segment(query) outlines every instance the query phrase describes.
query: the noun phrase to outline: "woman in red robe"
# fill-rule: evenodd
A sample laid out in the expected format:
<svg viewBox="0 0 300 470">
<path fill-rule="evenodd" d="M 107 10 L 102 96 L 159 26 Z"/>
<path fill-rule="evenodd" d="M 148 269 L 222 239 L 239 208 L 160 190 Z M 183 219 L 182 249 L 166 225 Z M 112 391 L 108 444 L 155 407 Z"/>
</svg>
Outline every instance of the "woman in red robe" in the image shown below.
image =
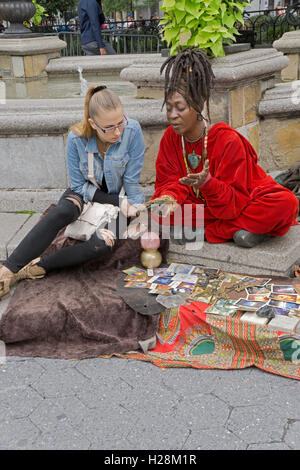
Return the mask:
<svg viewBox="0 0 300 470">
<path fill-rule="evenodd" d="M 210 127 L 202 113 L 205 102 L 209 114 L 209 103 L 210 91 L 213 86 L 214 77 L 209 60 L 203 51 L 189 48 L 170 58 L 162 65 L 162 72 L 166 67 L 165 101 L 168 120 L 170 124 L 162 138 L 156 163 L 156 178 L 154 198 L 175 199 L 176 203 L 168 204 L 168 213 L 173 212 L 177 206 L 204 204 L 205 239 L 211 243 L 221 243 L 232 239 L 240 246 L 251 247 L 271 236 L 283 236 L 295 222 L 299 209 L 298 200 L 292 192 L 277 183 L 257 165 L 258 158 L 254 149 L 247 139 L 226 123 L 221 122 Z M 205 148 L 207 148 L 207 158 L 205 161 Z"/>
</svg>

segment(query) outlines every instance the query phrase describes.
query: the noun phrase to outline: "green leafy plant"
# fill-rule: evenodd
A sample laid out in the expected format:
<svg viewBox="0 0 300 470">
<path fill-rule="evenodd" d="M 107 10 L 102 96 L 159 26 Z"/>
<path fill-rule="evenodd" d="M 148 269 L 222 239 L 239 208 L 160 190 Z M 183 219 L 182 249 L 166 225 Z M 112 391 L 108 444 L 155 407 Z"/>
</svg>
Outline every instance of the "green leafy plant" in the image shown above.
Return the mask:
<svg viewBox="0 0 300 470">
<path fill-rule="evenodd" d="M 175 54 L 179 46 L 185 47 L 194 46 L 203 49 L 208 55 L 219 56 L 225 56 L 223 43 L 231 44 L 237 38 L 234 36 L 239 34 L 235 24 L 238 22 L 244 25 L 243 15 L 244 9 L 251 1 L 225 0 L 164 0 L 161 9 L 164 13 L 164 17 L 161 23 L 163 27 L 164 37 L 171 49 L 171 54 Z"/>
<path fill-rule="evenodd" d="M 36 8 L 36 10 L 35 15 L 29 21 L 35 25 L 39 25 L 41 22 L 43 17 L 48 16 L 48 15 L 46 12 L 46 8 L 45 8 L 41 5 L 37 3 L 37 0 L 32 0 Z"/>
<path fill-rule="evenodd" d="M 40 5 L 46 8 L 48 14 L 51 19 L 54 19 L 58 12 L 60 12 L 66 23 L 67 20 L 67 14 L 68 12 L 75 16 L 78 14 L 77 9 L 79 1 L 77 0 L 38 0 Z"/>
</svg>

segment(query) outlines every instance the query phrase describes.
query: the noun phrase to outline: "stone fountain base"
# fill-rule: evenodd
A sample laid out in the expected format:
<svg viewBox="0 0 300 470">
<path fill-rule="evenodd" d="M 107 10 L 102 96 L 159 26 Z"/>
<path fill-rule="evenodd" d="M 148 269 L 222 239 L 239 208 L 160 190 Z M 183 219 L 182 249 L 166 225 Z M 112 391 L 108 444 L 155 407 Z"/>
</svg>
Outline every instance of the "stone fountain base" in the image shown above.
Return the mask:
<svg viewBox="0 0 300 470">
<path fill-rule="evenodd" d="M 20 38 L 10 37 L 6 35 L 0 38 L 0 79 L 4 81 L 9 80 L 16 80 L 20 81 L 33 80 L 46 76 L 46 67 L 50 59 L 56 58 L 60 56 L 60 51 L 68 45 L 56 36 L 45 36 Z"/>
</svg>

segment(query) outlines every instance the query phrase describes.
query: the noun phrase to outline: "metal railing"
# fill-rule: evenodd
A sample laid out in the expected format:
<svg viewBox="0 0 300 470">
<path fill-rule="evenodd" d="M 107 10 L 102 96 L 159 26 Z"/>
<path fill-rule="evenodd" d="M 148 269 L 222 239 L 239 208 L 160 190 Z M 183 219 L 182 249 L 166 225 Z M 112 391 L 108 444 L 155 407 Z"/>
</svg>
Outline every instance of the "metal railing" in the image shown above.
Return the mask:
<svg viewBox="0 0 300 470">
<path fill-rule="evenodd" d="M 105 23 L 102 27 L 101 32 L 102 37 L 113 47 L 117 54 L 155 53 L 160 51 L 162 47 L 167 47 L 162 37 L 158 26 L 159 20 L 142 20 L 143 21 Z M 81 46 L 81 38 L 79 25 L 76 23 L 61 25 L 56 24 L 48 20 L 47 23 L 31 27 L 32 31 L 47 34 L 56 34 L 67 43 L 67 47 L 61 52 L 61 56 L 77 56 L 84 55 Z"/>
<path fill-rule="evenodd" d="M 118 31 L 103 31 L 101 32 L 102 38 L 112 46 L 117 54 L 127 54 L 150 53 L 159 53 L 164 44 L 163 40 L 157 35 L 137 33 L 138 34 L 126 33 Z M 57 33 L 60 39 L 64 40 L 67 44 L 67 46 L 61 53 L 62 56 L 77 56 L 84 55 L 81 46 L 81 36 L 80 32 L 72 32 L 62 31 Z"/>
<path fill-rule="evenodd" d="M 143 34 L 158 34 L 162 28 L 159 24 L 160 20 L 158 19 L 141 20 L 125 21 L 115 21 L 111 19 L 105 22 L 102 26 L 102 30 L 119 31 L 138 31 Z M 63 24 L 59 24 L 54 21 L 47 19 L 48 20 L 43 20 L 41 24 L 33 27 L 36 32 L 48 33 L 65 31 L 68 32 L 74 32 L 80 30 L 79 21 L 74 19 L 68 22 Z"/>
<path fill-rule="evenodd" d="M 300 29 L 300 2 L 289 7 L 281 7 L 280 9 L 276 9 L 253 11 L 245 11 L 243 15 L 245 23 L 244 25 L 237 25 L 240 34 L 237 38 L 237 42 L 250 42 L 253 47 L 259 45 L 272 45 L 273 42 L 281 37 L 286 32 L 293 30 Z"/>
</svg>

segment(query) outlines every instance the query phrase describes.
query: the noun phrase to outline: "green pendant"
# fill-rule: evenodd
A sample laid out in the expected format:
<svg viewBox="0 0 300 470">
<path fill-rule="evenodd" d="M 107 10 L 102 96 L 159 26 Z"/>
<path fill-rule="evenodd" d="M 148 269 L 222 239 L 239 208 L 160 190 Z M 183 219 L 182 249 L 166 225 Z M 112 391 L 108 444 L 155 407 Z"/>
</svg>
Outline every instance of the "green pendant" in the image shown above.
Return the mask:
<svg viewBox="0 0 300 470">
<path fill-rule="evenodd" d="M 201 161 L 202 157 L 202 156 L 197 155 L 193 149 L 193 151 L 192 153 L 188 155 L 188 159 L 189 165 L 190 165 L 192 169 L 196 169 L 199 165 Z"/>
</svg>

